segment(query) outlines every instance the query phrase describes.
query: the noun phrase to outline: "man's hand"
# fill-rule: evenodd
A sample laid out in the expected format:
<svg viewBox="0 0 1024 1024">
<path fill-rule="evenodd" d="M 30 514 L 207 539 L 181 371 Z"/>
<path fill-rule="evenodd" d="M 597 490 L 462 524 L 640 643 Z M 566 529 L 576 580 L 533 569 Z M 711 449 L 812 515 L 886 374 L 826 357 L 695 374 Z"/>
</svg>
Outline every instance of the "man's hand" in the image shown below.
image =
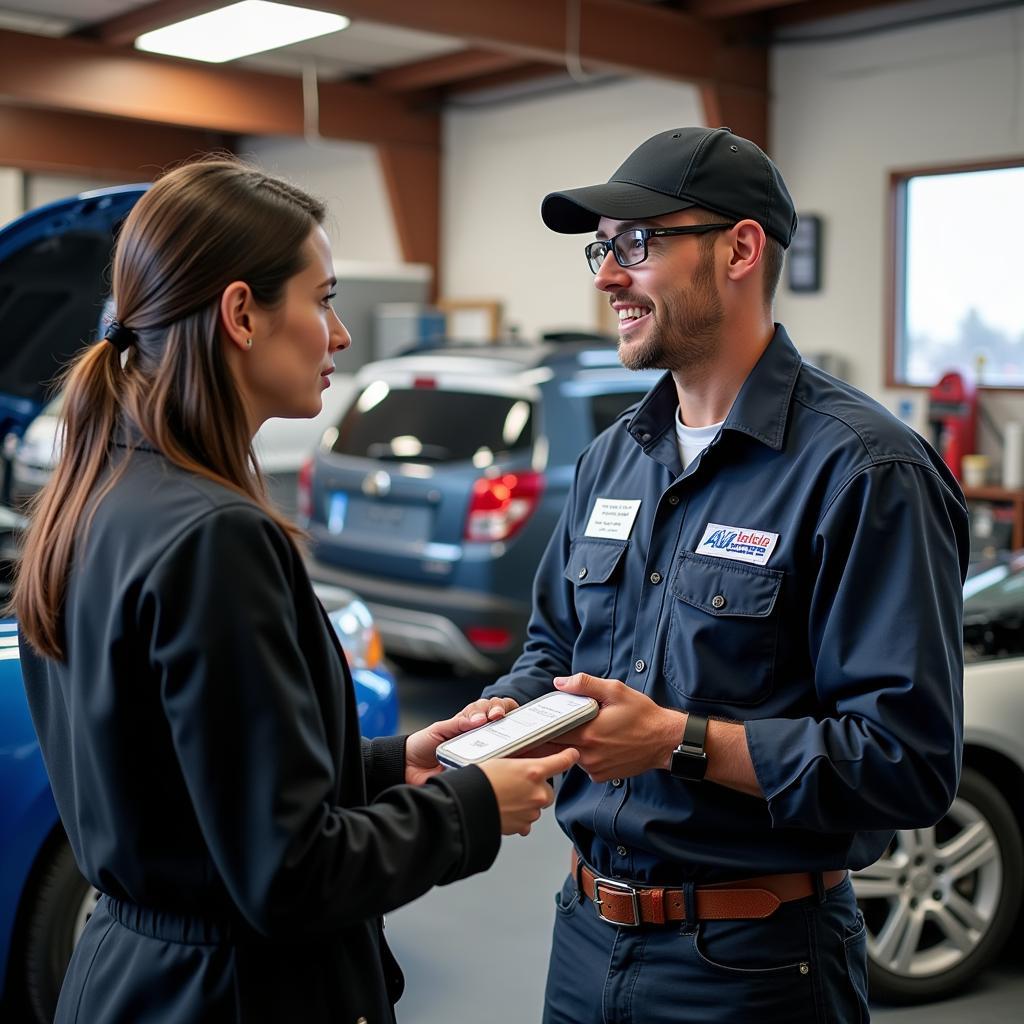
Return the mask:
<svg viewBox="0 0 1024 1024">
<path fill-rule="evenodd" d="M 594 782 L 634 776 L 653 769 L 667 767 L 671 752 L 679 743 L 685 722 L 685 714 L 660 707 L 647 696 L 617 680 L 604 679 L 581 673 L 568 677 L 554 678 L 554 686 L 562 691 L 594 697 L 600 705 L 599 715 L 591 721 L 558 737 L 555 743 L 580 750 L 579 766 L 586 771 Z"/>
</svg>

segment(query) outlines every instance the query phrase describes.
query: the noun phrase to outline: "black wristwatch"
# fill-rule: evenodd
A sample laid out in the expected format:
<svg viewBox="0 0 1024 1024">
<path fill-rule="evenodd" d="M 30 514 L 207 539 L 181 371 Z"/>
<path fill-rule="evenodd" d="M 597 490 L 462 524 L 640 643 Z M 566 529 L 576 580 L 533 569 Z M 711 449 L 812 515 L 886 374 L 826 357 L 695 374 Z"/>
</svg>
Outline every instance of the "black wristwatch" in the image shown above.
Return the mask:
<svg viewBox="0 0 1024 1024">
<path fill-rule="evenodd" d="M 673 777 L 690 781 L 700 781 L 704 779 L 707 768 L 707 755 L 704 749 L 705 739 L 709 718 L 689 711 L 680 744 L 673 752 L 670 764 L 670 773 Z"/>
</svg>

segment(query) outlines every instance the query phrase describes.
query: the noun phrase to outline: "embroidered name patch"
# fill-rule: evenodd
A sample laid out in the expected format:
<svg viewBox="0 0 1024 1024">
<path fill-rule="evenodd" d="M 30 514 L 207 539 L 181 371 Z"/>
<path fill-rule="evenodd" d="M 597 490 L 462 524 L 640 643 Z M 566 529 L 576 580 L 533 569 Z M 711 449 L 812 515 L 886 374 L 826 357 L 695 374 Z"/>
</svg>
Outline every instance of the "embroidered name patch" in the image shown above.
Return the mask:
<svg viewBox="0 0 1024 1024">
<path fill-rule="evenodd" d="M 617 499 L 597 498 L 585 532 L 585 536 L 624 540 L 628 538 L 641 503 L 641 499 Z"/>
<path fill-rule="evenodd" d="M 705 533 L 696 550 L 702 554 L 736 560 L 764 566 L 773 552 L 779 537 L 777 533 L 712 523 L 708 523 Z"/>
</svg>

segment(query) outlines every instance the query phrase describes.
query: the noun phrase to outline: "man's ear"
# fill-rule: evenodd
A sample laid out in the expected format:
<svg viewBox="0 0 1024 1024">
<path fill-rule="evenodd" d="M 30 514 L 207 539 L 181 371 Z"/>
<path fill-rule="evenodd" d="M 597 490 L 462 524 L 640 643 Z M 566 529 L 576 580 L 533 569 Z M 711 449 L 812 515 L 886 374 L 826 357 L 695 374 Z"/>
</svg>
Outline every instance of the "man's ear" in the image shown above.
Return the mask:
<svg viewBox="0 0 1024 1024">
<path fill-rule="evenodd" d="M 761 225 L 754 221 L 747 219 L 739 222 L 733 229 L 733 244 L 727 269 L 727 275 L 731 280 L 740 281 L 748 277 L 759 265 L 763 255 L 766 243 L 766 235 Z"/>
<path fill-rule="evenodd" d="M 225 288 L 221 296 L 219 308 L 219 326 L 226 339 L 237 348 L 244 350 L 251 348 L 255 325 L 254 320 L 255 302 L 249 285 L 242 281 L 234 281 Z"/>
</svg>

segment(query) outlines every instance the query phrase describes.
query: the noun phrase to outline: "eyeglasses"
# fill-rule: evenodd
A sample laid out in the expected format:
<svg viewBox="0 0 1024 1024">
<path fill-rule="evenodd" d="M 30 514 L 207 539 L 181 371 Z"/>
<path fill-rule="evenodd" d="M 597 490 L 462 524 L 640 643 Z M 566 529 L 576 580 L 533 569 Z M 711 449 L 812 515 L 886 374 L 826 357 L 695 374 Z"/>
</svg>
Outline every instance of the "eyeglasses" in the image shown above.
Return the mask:
<svg viewBox="0 0 1024 1024">
<path fill-rule="evenodd" d="M 590 268 L 594 274 L 599 272 L 608 252 L 612 252 L 619 266 L 626 268 L 642 263 L 648 258 L 648 239 L 656 237 L 697 234 L 703 234 L 711 231 L 729 229 L 735 225 L 731 223 L 711 223 L 665 228 L 635 228 L 624 231 L 606 240 L 598 240 L 585 245 L 585 254 Z"/>
</svg>

